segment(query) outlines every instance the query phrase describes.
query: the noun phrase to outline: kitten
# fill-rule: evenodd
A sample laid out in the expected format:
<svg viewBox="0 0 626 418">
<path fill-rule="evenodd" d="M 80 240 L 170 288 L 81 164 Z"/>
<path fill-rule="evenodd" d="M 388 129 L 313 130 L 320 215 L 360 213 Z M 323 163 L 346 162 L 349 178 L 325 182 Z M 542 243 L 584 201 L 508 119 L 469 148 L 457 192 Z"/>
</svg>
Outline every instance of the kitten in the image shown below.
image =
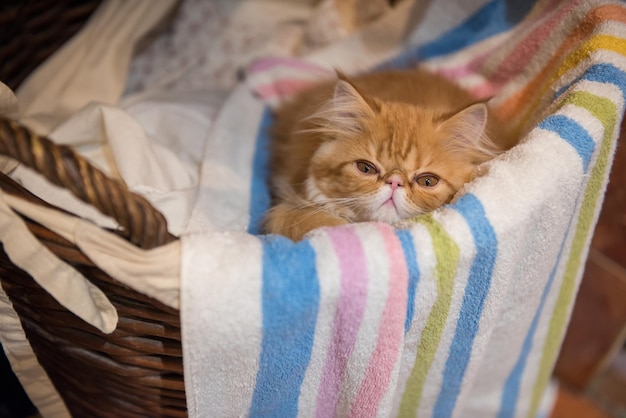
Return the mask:
<svg viewBox="0 0 626 418">
<path fill-rule="evenodd" d="M 487 126 L 492 124 L 485 103 L 477 102 L 464 90 L 441 77 L 421 70 L 388 71 L 358 76 L 350 79 L 339 73 L 336 81 L 319 85 L 300 94 L 295 99 L 278 109 L 272 131 L 271 156 L 271 178 L 275 203 L 265 217 L 264 232 L 284 235 L 298 241 L 309 231 L 320 226 L 335 226 L 351 222 L 376 221 L 395 223 L 435 209 L 451 200 L 455 194 L 470 178 L 476 166 L 502 152 L 487 136 Z"/>
</svg>

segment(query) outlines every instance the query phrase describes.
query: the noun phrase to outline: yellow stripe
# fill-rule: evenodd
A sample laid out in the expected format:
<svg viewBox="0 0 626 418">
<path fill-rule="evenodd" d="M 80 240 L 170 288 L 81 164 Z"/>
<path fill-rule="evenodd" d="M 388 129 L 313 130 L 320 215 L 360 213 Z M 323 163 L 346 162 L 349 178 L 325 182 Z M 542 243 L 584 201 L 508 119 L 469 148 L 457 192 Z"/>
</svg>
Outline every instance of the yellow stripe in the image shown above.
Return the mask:
<svg viewBox="0 0 626 418">
<path fill-rule="evenodd" d="M 611 51 L 626 56 L 626 40 L 609 35 L 601 34 L 594 36 L 583 43 L 567 57 L 558 69 L 555 76 L 551 80 L 550 85 L 569 71 L 576 67 L 581 62 L 594 52 L 601 50 Z"/>
<path fill-rule="evenodd" d="M 430 313 L 421 336 L 414 365 L 403 395 L 398 416 L 402 418 L 415 417 L 420 403 L 426 377 L 436 354 L 450 309 L 455 278 L 458 266 L 460 251 L 459 247 L 438 222 L 429 214 L 418 218 L 417 221 L 425 225 L 428 229 L 432 238 L 437 263 L 436 268 L 438 295 Z"/>
<path fill-rule="evenodd" d="M 626 40 L 609 35 L 600 34 L 592 37 L 583 43 L 568 55 L 555 72 L 534 97 L 533 101 L 524 109 L 519 109 L 522 116 L 519 123 L 515 124 L 516 128 L 515 136 L 519 137 L 524 129 L 529 124 L 531 117 L 541 113 L 537 111 L 544 102 L 544 99 L 551 89 L 554 84 L 556 84 L 561 77 L 576 67 L 593 53 L 599 50 L 612 51 L 626 57 Z"/>
<path fill-rule="evenodd" d="M 549 380 L 568 321 L 568 316 L 576 287 L 576 280 L 583 261 L 582 256 L 586 246 L 592 227 L 602 190 L 603 182 L 609 168 L 613 146 L 618 117 L 618 110 L 615 103 L 604 97 L 598 96 L 588 92 L 574 92 L 567 97 L 563 104 L 572 104 L 586 109 L 595 117 L 602 122 L 605 130 L 597 160 L 593 168 L 583 199 L 569 257 L 564 271 L 561 285 L 550 322 L 534 388 L 528 415 L 529 418 L 535 417 L 542 396 Z"/>
</svg>

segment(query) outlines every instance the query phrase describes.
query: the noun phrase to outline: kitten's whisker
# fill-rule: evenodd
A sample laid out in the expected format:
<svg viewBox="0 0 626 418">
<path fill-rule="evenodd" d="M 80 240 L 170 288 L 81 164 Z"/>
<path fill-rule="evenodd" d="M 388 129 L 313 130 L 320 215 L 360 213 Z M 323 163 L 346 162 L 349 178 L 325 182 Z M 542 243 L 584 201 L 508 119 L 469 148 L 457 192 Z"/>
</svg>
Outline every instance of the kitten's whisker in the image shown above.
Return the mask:
<svg viewBox="0 0 626 418">
<path fill-rule="evenodd" d="M 466 92 L 444 78 L 418 70 L 355 76 L 356 85 L 340 73 L 335 84 L 324 84 L 308 93 L 297 97 L 278 114 L 275 134 L 278 146 L 273 150 L 279 158 L 280 170 L 273 173 L 273 203 L 281 207 L 271 214 L 273 232 L 291 234 L 298 239 L 309 230 L 318 226 L 359 221 L 379 221 L 392 223 L 413 218 L 449 202 L 462 185 L 473 178 L 477 164 L 487 161 L 503 151 L 487 135 L 504 135 L 485 102 L 479 104 Z M 374 173 L 364 169 L 353 161 L 374 161 Z M 291 178 L 306 179 L 296 184 L 290 182 Z M 426 175 L 437 180 L 424 180 Z M 391 194 L 385 183 L 391 184 Z"/>
</svg>

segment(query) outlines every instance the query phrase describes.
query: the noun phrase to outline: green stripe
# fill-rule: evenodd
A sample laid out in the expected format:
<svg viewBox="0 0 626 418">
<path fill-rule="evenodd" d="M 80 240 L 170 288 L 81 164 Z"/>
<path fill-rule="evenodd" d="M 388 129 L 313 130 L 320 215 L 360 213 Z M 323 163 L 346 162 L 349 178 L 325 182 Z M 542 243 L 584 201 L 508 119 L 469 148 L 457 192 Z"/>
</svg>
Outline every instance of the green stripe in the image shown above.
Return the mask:
<svg viewBox="0 0 626 418">
<path fill-rule="evenodd" d="M 612 140 L 618 117 L 617 106 L 609 99 L 586 92 L 572 92 L 562 105 L 571 104 L 587 109 L 595 117 L 601 121 L 604 127 L 604 134 L 597 161 L 592 171 L 583 199 L 569 257 L 565 269 L 561 286 L 550 323 L 535 385 L 528 415 L 529 418 L 536 417 L 539 404 L 549 380 L 564 334 L 568 320 L 568 315 L 576 288 L 576 278 L 582 262 L 582 258 L 595 216 L 605 176 L 609 167 L 609 161 L 613 144 Z"/>
<path fill-rule="evenodd" d="M 454 282 L 458 266 L 460 250 L 458 246 L 437 221 L 433 219 L 431 215 L 425 215 L 416 220 L 425 225 L 431 235 L 437 264 L 436 268 L 438 295 L 422 332 L 413 369 L 407 383 L 400 406 L 399 417 L 416 417 L 423 390 L 425 380 L 436 353 L 450 309 Z"/>
</svg>

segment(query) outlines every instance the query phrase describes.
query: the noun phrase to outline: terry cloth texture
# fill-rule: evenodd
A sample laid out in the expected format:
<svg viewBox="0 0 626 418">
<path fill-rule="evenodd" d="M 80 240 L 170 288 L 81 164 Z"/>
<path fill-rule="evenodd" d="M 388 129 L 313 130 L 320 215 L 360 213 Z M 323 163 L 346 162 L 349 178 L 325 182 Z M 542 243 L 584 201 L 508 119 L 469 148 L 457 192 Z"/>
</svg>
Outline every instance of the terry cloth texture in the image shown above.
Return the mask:
<svg viewBox="0 0 626 418">
<path fill-rule="evenodd" d="M 366 43 L 374 38 L 366 30 L 314 54 L 307 61 L 271 60 L 255 64 L 249 72 L 249 83 L 268 101 L 292 92 L 311 78 L 310 67 L 356 71 L 362 64 L 406 68 L 419 64 L 459 82 L 480 98 L 495 95 L 496 110 L 522 136 L 522 143 L 485 166 L 485 174 L 468 184 L 458 200 L 400 230 L 379 222 L 316 230 L 298 244 L 281 237 L 256 235 L 261 214 L 268 206 L 266 141 L 271 112 L 244 86 L 237 88 L 225 105 L 208 140 L 198 199 L 182 243 L 181 307 L 186 387 L 190 416 L 265 416 L 536 417 L 564 334 L 604 192 L 623 113 L 626 88 L 626 9 L 621 2 L 579 0 L 524 2 L 497 0 L 487 2 L 433 1 L 414 28 L 405 28 L 410 42 L 382 51 Z M 420 28 L 436 26 L 439 17 L 444 31 L 432 40 Z M 356 50 L 362 55 L 357 65 L 352 59 Z M 464 14 L 463 20 L 442 19 Z"/>
</svg>

